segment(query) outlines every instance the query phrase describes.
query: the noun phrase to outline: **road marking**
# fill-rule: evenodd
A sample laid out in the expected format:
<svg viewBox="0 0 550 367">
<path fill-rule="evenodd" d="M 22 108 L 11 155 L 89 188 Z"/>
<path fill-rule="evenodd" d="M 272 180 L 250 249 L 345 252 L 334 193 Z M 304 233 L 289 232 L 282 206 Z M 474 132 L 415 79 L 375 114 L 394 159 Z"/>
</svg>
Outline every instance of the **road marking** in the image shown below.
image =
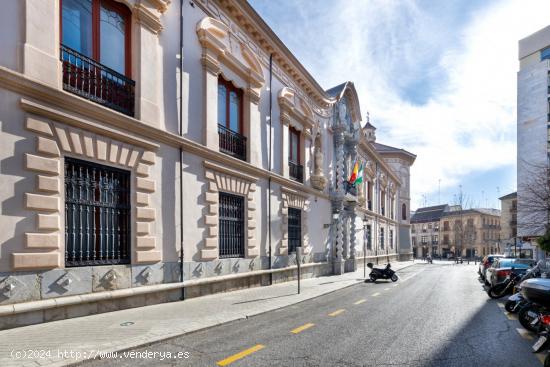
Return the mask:
<svg viewBox="0 0 550 367">
<path fill-rule="evenodd" d="M 301 332 L 314 326 L 316 324 L 311 323 L 307 323 L 303 325 L 292 330 L 291 329 L 291 333 L 296 334 L 300 333 Z"/>
<path fill-rule="evenodd" d="M 516 314 L 513 314 L 508 312 L 504 312 L 505 316 L 510 320 L 518 320 L 518 318 Z"/>
<path fill-rule="evenodd" d="M 525 339 L 529 340 L 533 340 L 534 338 L 532 334 L 527 330 L 523 328 L 516 328 L 517 331 L 520 335 L 522 337 Z"/>
<path fill-rule="evenodd" d="M 259 344 L 252 347 L 250 348 L 233 355 L 217 362 L 218 367 L 219 366 L 226 366 L 253 353 L 265 348 L 265 347 L 266 346 Z"/>
<path fill-rule="evenodd" d="M 390 290 L 390 288 L 384 288 L 384 291 L 386 291 Z"/>
<path fill-rule="evenodd" d="M 358 305 L 363 303 L 366 302 L 366 299 L 362 299 L 360 300 L 359 300 L 355 302 L 354 301 L 354 305 Z"/>
<path fill-rule="evenodd" d="M 503 303 L 497 302 L 497 305 L 502 308 L 506 307 L 505 306 Z"/>
<path fill-rule="evenodd" d="M 344 312 L 346 310 L 344 309 L 340 309 L 338 310 L 337 310 L 333 312 L 328 314 L 328 316 L 329 316 L 333 317 L 338 315 Z"/>
<path fill-rule="evenodd" d="M 381 295 L 379 294 L 381 293 L 377 292 L 371 295 L 374 297 Z"/>
<path fill-rule="evenodd" d="M 393 287 L 396 287 L 400 284 L 398 283 L 396 284 L 394 284 Z"/>
</svg>

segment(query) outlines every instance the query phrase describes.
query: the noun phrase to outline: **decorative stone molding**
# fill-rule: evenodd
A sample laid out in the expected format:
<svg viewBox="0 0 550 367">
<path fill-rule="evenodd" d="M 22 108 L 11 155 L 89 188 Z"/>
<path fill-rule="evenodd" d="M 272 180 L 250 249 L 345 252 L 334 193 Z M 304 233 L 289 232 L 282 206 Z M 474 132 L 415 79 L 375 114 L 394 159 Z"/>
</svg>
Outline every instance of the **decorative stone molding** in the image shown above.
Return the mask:
<svg viewBox="0 0 550 367">
<path fill-rule="evenodd" d="M 209 161 L 204 161 L 205 172 L 205 176 L 207 183 L 207 189 L 205 192 L 205 199 L 207 207 L 207 212 L 204 218 L 206 228 L 205 235 L 201 252 L 201 260 L 205 261 L 218 259 L 219 253 L 218 246 L 219 200 L 219 192 L 225 192 L 234 194 L 245 197 L 246 209 L 245 256 L 249 259 L 260 255 L 260 248 L 256 239 L 256 187 L 257 177 L 253 177 Z"/>
<path fill-rule="evenodd" d="M 307 194 L 306 194 L 283 187 L 281 187 L 281 230 L 282 234 L 278 252 L 279 255 L 288 255 L 288 208 L 301 209 L 302 241 L 303 254 L 309 254 L 311 250 L 311 247 L 309 243 L 309 235 L 307 223 L 307 217 L 309 209 L 309 202 Z"/>
<path fill-rule="evenodd" d="M 155 209 L 148 207 L 150 200 L 150 194 L 156 191 L 156 182 L 149 177 L 150 167 L 154 165 L 156 154 L 151 151 L 86 131 L 34 116 L 28 114 L 26 122 L 26 129 L 36 134 L 36 152 L 26 153 L 25 168 L 36 173 L 37 184 L 35 192 L 25 193 L 25 209 L 37 212 L 36 232 L 26 232 L 25 237 L 25 248 L 29 251 L 12 254 L 14 270 L 35 269 L 44 269 L 61 267 L 62 251 L 64 247 L 64 237 L 61 233 L 63 200 L 61 186 L 64 178 L 63 165 L 64 154 L 84 159 L 89 159 L 110 165 L 133 170 L 135 193 L 131 206 L 136 207 L 134 225 L 136 229 L 135 248 L 133 263 L 157 262 L 161 260 L 160 251 L 158 251 L 155 237 L 150 235 L 151 224 L 155 219 Z"/>
<path fill-rule="evenodd" d="M 208 64 L 219 67 L 219 62 L 222 62 L 250 83 L 250 87 L 258 89 L 264 85 L 265 81 L 261 64 L 254 52 L 245 43 L 241 42 L 233 35 L 231 30 L 225 24 L 218 20 L 210 17 L 206 17 L 197 23 L 196 31 L 200 42 L 203 48 L 203 54 L 202 59 L 203 65 Z"/>
<path fill-rule="evenodd" d="M 287 87 L 283 87 L 278 94 L 278 100 L 282 115 L 283 114 L 287 114 L 299 123 L 299 126 L 290 119 L 289 118 L 290 125 L 300 131 L 304 131 L 307 137 L 311 139 L 311 131 L 315 124 L 312 110 L 308 103 L 291 88 Z"/>
<path fill-rule="evenodd" d="M 324 166 L 323 162 L 322 141 L 320 133 L 318 133 L 315 139 L 314 150 L 314 171 L 311 177 L 311 183 L 313 187 L 319 190 L 323 191 L 326 185 L 327 181 L 326 177 L 324 175 L 323 170 Z"/>
</svg>

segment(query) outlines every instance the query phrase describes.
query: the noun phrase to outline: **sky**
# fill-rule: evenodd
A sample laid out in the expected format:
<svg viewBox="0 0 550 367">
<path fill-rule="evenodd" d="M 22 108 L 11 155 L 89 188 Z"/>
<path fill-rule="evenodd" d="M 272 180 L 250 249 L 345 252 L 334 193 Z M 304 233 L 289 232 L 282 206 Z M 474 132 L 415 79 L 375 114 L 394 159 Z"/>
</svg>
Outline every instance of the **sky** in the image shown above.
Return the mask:
<svg viewBox="0 0 550 367">
<path fill-rule="evenodd" d="M 550 24 L 550 0 L 545 0 L 285 0 L 250 0 L 251 4 L 325 90 L 346 81 L 352 81 L 358 91 L 364 123 L 367 110 L 371 123 L 377 127 L 377 142 L 405 149 L 418 156 L 411 170 L 411 209 L 442 203 L 454 204 L 461 189 L 467 206 L 499 208 L 498 197 L 516 191 L 516 77 L 519 66 L 517 49 L 519 40 Z"/>
</svg>

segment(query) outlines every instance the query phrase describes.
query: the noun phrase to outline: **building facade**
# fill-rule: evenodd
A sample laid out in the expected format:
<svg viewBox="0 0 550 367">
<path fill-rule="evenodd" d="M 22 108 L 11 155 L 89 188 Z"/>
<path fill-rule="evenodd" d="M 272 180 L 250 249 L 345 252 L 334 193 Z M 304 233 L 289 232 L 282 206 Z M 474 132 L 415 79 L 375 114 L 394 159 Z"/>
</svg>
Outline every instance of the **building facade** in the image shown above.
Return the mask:
<svg viewBox="0 0 550 367">
<path fill-rule="evenodd" d="M 246 1 L 198 1 L 177 3 L 164 0 L 87 0 L 12 1 L 8 1 L 0 18 L 1 39 L 0 70 L 1 171 L 0 296 L 0 327 L 5 328 L 175 300 L 246 287 L 267 285 L 296 278 L 296 250 L 301 247 L 304 277 L 353 271 L 361 261 L 393 261 L 412 257 L 410 234 L 410 167 L 416 157 L 407 151 L 376 143 L 375 129 L 368 121 L 363 127 L 359 99 L 352 81 L 324 91 Z M 354 186 L 348 183 L 355 161 L 364 167 L 363 183 Z"/>
<path fill-rule="evenodd" d="M 534 194 L 542 186 L 537 182 L 537 178 L 545 177 L 548 165 L 550 141 L 549 125 L 550 119 L 549 99 L 550 89 L 550 26 L 549 26 L 519 41 L 519 70 L 517 76 L 517 181 L 517 235 L 524 241 L 528 242 L 536 248 L 535 238 L 543 234 L 548 221 L 545 210 L 536 210 L 535 207 L 541 205 Z M 541 252 L 537 252 L 536 258 L 546 256 Z M 542 207 L 549 204 L 542 202 Z"/>
<path fill-rule="evenodd" d="M 424 257 L 428 255 L 446 258 L 453 256 L 473 257 L 496 253 L 500 253 L 504 243 L 501 239 L 501 215 L 499 210 L 479 208 L 462 210 L 459 206 L 450 206 L 446 204 L 416 209 L 415 215 L 411 218 L 413 253 L 418 257 Z"/>
</svg>

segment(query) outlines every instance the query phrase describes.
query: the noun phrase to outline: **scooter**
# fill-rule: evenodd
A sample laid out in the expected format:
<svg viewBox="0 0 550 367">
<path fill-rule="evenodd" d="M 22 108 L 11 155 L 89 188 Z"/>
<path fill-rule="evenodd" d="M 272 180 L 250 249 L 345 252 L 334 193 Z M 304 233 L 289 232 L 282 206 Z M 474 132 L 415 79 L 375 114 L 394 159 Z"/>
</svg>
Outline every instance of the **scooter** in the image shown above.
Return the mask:
<svg viewBox="0 0 550 367">
<path fill-rule="evenodd" d="M 396 282 L 398 280 L 398 276 L 395 273 L 395 271 L 391 270 L 391 266 L 389 262 L 384 269 L 376 268 L 375 269 L 373 263 L 368 263 L 367 265 L 371 270 L 371 274 L 370 272 L 369 277 L 371 282 L 376 282 L 376 280 L 381 279 L 391 279 L 392 282 Z"/>
</svg>

